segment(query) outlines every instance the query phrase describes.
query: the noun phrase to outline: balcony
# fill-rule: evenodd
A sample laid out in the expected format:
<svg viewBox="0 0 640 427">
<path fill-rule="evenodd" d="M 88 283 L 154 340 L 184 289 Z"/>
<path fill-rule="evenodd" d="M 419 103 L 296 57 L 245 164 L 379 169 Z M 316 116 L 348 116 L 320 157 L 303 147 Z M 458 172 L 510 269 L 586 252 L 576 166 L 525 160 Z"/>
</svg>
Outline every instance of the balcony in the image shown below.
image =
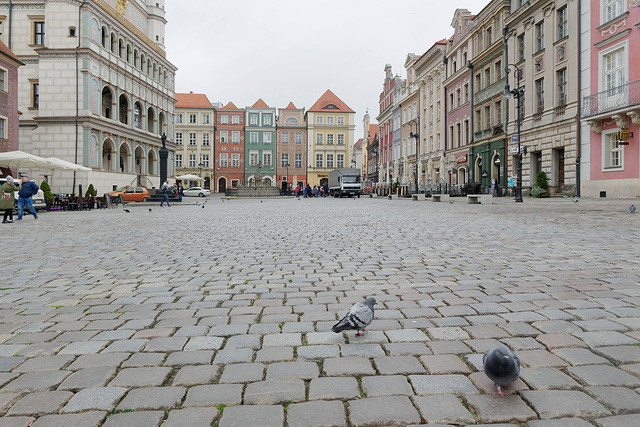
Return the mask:
<svg viewBox="0 0 640 427">
<path fill-rule="evenodd" d="M 615 88 L 584 97 L 583 101 L 582 116 L 586 118 L 600 114 L 610 112 L 632 106 L 640 105 L 640 79 Z"/>
</svg>

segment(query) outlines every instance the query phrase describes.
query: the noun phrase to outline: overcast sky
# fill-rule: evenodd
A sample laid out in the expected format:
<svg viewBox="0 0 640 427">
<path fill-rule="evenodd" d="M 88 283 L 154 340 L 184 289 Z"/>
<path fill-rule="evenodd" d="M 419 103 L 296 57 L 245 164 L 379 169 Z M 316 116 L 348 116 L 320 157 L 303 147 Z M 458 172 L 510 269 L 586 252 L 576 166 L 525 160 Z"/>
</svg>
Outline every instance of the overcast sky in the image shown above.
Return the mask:
<svg viewBox="0 0 640 427">
<path fill-rule="evenodd" d="M 270 107 L 285 108 L 291 100 L 299 108 L 310 108 L 328 88 L 356 112 L 356 140 L 363 136 L 362 119 L 368 108 L 373 124 L 378 113 L 378 100 L 384 78 L 384 64 L 391 63 L 394 73 L 405 77 L 403 65 L 408 53 L 423 54 L 437 40 L 450 37 L 454 32 L 450 24 L 456 8 L 464 8 L 476 15 L 490 0 L 441 1 L 435 0 L 402 0 L 395 2 L 384 0 L 239 0 L 234 2 L 218 0 L 167 0 L 165 4 L 167 23 L 165 40 L 168 58 L 178 69 L 176 80 L 176 92 L 205 93 L 211 102 L 233 103 L 239 107 L 251 106 L 261 97 Z"/>
</svg>

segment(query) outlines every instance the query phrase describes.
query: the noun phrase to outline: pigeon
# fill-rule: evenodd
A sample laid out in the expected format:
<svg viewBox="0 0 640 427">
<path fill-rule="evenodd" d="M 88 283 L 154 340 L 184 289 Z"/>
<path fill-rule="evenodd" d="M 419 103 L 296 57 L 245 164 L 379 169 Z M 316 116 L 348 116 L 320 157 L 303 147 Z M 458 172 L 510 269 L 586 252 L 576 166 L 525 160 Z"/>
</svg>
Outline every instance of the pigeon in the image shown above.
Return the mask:
<svg viewBox="0 0 640 427">
<path fill-rule="evenodd" d="M 501 388 L 517 380 L 520 374 L 520 361 L 516 354 L 504 347 L 488 349 L 483 356 L 483 363 L 484 371 L 488 378 L 492 380 L 496 384 L 497 390 L 497 394 L 503 396 L 505 395 Z"/>
<path fill-rule="evenodd" d="M 130 213 L 130 210 L 126 208 L 123 208 L 123 211 L 127 213 Z"/>
<path fill-rule="evenodd" d="M 152 212 L 152 208 L 149 208 L 149 212 Z"/>
<path fill-rule="evenodd" d="M 203 210 L 205 207 L 203 204 L 202 206 Z"/>
<path fill-rule="evenodd" d="M 449 202 L 450 204 L 454 204 L 454 200 L 450 200 Z"/>
<path fill-rule="evenodd" d="M 573 201 L 575 202 L 573 203 L 578 203 L 579 201 L 578 197 L 577 199 L 576 197 Z"/>
<path fill-rule="evenodd" d="M 636 211 L 636 207 L 633 205 L 631 205 L 629 209 L 631 213 L 635 213 Z"/>
<path fill-rule="evenodd" d="M 332 331 L 336 333 L 347 330 L 356 330 L 356 336 L 361 336 L 362 334 L 360 331 L 364 330 L 366 333 L 366 327 L 371 323 L 374 318 L 374 305 L 377 305 L 375 298 L 369 297 L 365 301 L 354 304 L 348 313 L 337 323 L 332 327 Z"/>
</svg>

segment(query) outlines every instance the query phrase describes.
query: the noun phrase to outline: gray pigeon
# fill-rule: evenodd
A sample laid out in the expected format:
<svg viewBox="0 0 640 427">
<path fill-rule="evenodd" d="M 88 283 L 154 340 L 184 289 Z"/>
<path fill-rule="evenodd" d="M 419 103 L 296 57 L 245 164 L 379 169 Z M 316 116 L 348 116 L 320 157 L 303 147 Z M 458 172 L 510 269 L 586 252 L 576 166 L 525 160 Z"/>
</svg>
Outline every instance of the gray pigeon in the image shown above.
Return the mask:
<svg viewBox="0 0 640 427">
<path fill-rule="evenodd" d="M 130 210 L 126 208 L 123 208 L 123 211 L 127 213 L 130 213 Z"/>
<path fill-rule="evenodd" d="M 498 347 L 486 351 L 483 357 L 483 363 L 484 371 L 488 378 L 492 380 L 496 384 L 497 390 L 496 394 L 505 395 L 500 388 L 515 381 L 519 378 L 520 370 L 520 361 L 516 354 L 504 347 Z"/>
<path fill-rule="evenodd" d="M 337 323 L 332 328 L 333 332 L 338 333 L 347 330 L 357 330 L 356 336 L 362 336 L 361 332 L 363 329 L 366 333 L 366 327 L 371 323 L 374 318 L 374 305 L 377 305 L 375 298 L 369 297 L 365 301 L 354 304 L 348 313 Z"/>
<path fill-rule="evenodd" d="M 631 205 L 629 209 L 631 213 L 635 213 L 636 211 L 636 207 L 633 205 Z"/>
</svg>

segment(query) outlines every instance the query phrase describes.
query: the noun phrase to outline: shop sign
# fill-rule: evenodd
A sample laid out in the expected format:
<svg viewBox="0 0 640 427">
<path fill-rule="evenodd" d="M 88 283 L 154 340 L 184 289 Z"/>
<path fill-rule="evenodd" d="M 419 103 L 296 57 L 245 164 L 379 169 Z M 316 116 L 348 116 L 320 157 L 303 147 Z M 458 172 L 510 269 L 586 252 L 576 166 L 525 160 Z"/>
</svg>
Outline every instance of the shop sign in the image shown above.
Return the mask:
<svg viewBox="0 0 640 427">
<path fill-rule="evenodd" d="M 467 162 L 467 154 L 464 154 L 457 157 L 456 156 L 455 162 L 456 164 L 465 163 Z"/>
<path fill-rule="evenodd" d="M 633 136 L 633 132 L 629 131 L 628 127 L 624 127 L 616 134 L 616 138 L 617 140 L 619 145 L 629 145 L 629 140 L 634 137 Z"/>
</svg>

